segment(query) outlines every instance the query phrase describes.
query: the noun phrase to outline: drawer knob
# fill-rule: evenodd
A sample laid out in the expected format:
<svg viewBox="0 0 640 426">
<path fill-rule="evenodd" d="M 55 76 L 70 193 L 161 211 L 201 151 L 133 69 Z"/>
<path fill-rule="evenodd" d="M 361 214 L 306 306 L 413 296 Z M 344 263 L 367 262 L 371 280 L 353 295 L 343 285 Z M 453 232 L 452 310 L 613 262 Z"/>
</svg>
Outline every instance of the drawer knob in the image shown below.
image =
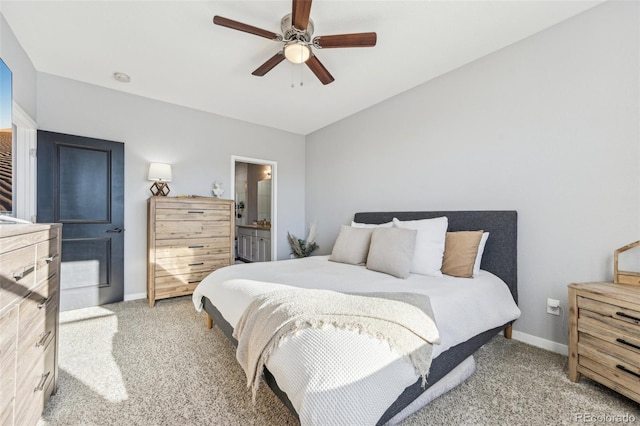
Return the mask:
<svg viewBox="0 0 640 426">
<path fill-rule="evenodd" d="M 636 321 L 640 322 L 640 318 L 632 316 L 623 312 L 618 311 L 616 314 L 618 316 Z"/>
<path fill-rule="evenodd" d="M 204 211 L 188 211 L 189 214 L 204 214 Z"/>
<path fill-rule="evenodd" d="M 634 376 L 638 378 L 640 378 L 640 374 L 639 374 L 628 369 L 622 365 L 619 364 L 615 366 L 618 369 Z"/>
<path fill-rule="evenodd" d="M 14 272 L 12 275 L 13 279 L 17 281 L 24 278 L 27 275 L 34 271 L 36 265 L 32 265 L 28 267 L 24 267 L 20 272 Z"/>
<path fill-rule="evenodd" d="M 41 377 L 40 381 L 37 387 L 34 388 L 34 392 L 43 391 L 47 380 L 51 372 L 47 372 L 46 374 L 42 374 Z"/>
<path fill-rule="evenodd" d="M 40 341 L 37 342 L 35 346 L 38 347 L 44 346 L 49 336 L 51 335 L 52 331 L 50 330 L 45 333 L 43 333 L 42 332 Z"/>
<path fill-rule="evenodd" d="M 38 309 L 42 309 L 42 308 L 46 307 L 46 306 L 50 299 L 48 298 L 44 298 L 37 306 Z"/>
<path fill-rule="evenodd" d="M 198 263 L 193 263 L 187 265 L 189 266 L 195 266 L 204 265 L 204 262 L 200 262 Z"/>
<path fill-rule="evenodd" d="M 621 338 L 617 338 L 616 341 L 619 343 L 632 347 L 632 348 L 640 350 L 640 346 L 629 342 Z"/>
<path fill-rule="evenodd" d="M 58 254 L 57 253 L 49 257 L 45 258 L 45 260 L 47 263 L 51 263 L 57 256 L 58 258 Z"/>
<path fill-rule="evenodd" d="M 204 248 L 204 245 L 191 245 L 193 246 L 189 246 L 187 247 L 191 249 L 198 248 Z"/>
</svg>

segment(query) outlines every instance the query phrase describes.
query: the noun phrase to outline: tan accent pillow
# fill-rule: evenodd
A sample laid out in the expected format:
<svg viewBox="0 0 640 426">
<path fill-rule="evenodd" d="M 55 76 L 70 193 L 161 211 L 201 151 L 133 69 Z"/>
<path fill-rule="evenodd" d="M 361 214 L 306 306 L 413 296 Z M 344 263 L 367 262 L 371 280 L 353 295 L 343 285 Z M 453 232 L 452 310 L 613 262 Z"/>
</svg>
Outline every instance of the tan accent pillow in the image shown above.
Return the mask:
<svg viewBox="0 0 640 426">
<path fill-rule="evenodd" d="M 446 234 L 444 255 L 441 272 L 444 274 L 457 277 L 469 278 L 473 276 L 473 270 L 480 242 L 483 234 L 482 230 L 478 231 L 470 231 L 448 232 Z"/>
<path fill-rule="evenodd" d="M 368 269 L 389 274 L 399 278 L 405 278 L 409 276 L 412 264 L 416 242 L 417 230 L 398 228 L 374 228 L 371 238 L 371 243 L 367 259 L 366 266 Z"/>
<path fill-rule="evenodd" d="M 342 225 L 340 232 L 335 243 L 329 259 L 331 261 L 350 264 L 364 264 L 367 259 L 373 229 L 369 228 L 358 228 Z"/>
</svg>

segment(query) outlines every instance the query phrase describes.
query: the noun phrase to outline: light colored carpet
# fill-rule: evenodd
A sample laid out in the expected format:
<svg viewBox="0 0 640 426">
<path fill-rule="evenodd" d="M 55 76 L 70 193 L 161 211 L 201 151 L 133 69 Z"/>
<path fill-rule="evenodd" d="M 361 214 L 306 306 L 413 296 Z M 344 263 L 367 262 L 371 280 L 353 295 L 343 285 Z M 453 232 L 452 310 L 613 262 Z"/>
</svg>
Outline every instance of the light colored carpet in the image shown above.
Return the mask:
<svg viewBox="0 0 640 426">
<path fill-rule="evenodd" d="M 196 313 L 189 297 L 158 301 L 151 310 L 145 300 L 120 303 L 62 313 L 60 329 L 60 366 L 58 391 L 47 405 L 38 425 L 297 425 L 297 421 L 265 385 L 259 389 L 256 406 L 252 405 L 244 374 L 236 361 L 233 347 L 219 329 L 206 330 L 204 313 Z M 584 424 L 588 416 L 632 416 L 640 423 L 640 410 L 637 404 L 585 378 L 576 384 L 569 382 L 566 373 L 566 357 L 497 336 L 476 353 L 477 371 L 469 380 L 407 419 L 405 425 L 531 425 Z"/>
</svg>

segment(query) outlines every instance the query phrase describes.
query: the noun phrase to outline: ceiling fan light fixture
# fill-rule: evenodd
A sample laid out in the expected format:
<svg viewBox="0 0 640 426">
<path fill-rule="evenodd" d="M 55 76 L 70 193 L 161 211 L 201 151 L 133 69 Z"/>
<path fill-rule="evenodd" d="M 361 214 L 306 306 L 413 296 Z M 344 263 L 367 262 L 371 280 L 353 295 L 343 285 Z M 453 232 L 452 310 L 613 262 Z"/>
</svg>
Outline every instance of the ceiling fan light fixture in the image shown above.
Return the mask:
<svg viewBox="0 0 640 426">
<path fill-rule="evenodd" d="M 300 41 L 295 41 L 286 44 L 284 48 L 284 54 L 287 60 L 295 64 L 299 64 L 304 63 L 308 60 L 311 55 L 311 50 L 309 46 L 305 43 Z"/>
</svg>

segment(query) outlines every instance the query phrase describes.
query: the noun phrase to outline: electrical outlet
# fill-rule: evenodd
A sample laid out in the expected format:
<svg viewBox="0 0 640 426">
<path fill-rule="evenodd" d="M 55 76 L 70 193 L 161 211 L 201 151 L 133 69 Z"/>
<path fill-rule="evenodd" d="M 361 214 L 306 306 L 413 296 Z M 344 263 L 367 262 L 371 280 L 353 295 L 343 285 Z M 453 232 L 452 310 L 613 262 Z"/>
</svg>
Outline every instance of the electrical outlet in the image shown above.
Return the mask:
<svg viewBox="0 0 640 426">
<path fill-rule="evenodd" d="M 547 298 L 547 313 L 549 314 L 556 315 L 560 315 L 560 301 L 556 299 Z"/>
</svg>

